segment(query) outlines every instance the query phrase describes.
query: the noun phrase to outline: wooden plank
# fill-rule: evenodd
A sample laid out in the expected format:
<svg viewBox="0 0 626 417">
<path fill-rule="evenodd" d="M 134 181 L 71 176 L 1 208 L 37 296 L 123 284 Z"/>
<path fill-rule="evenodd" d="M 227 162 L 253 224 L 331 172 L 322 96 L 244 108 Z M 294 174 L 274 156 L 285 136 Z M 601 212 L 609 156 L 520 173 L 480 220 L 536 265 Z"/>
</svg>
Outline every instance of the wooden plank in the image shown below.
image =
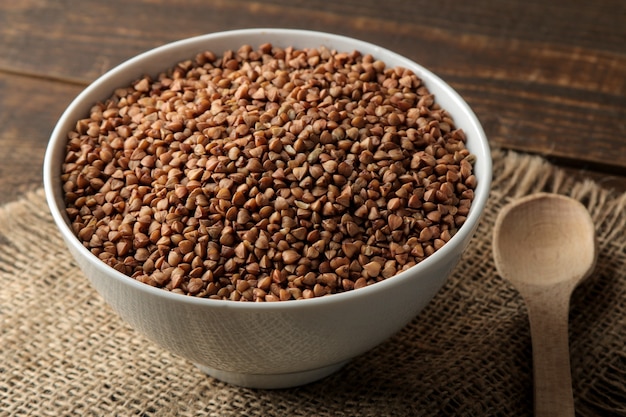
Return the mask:
<svg viewBox="0 0 626 417">
<path fill-rule="evenodd" d="M 25 192 L 42 186 L 42 164 L 49 136 L 57 120 L 65 108 L 83 87 L 29 77 L 0 73 L 0 141 L 2 148 L 0 155 L 0 204 L 16 199 Z"/>
<path fill-rule="evenodd" d="M 543 49 L 552 45 L 573 49 L 572 55 L 589 55 L 591 60 L 597 51 L 624 55 L 626 2 L 618 0 L 595 2 L 557 0 L 548 4 L 544 1 L 503 1 L 496 4 L 483 0 L 476 2 L 458 2 L 450 0 L 417 4 L 411 1 L 380 2 L 376 0 L 329 2 L 321 0 L 273 0 L 269 1 L 229 0 L 170 2 L 164 0 L 52 2 L 24 0 L 19 2 L 0 2 L 0 9 L 0 68 L 89 81 L 121 61 L 142 51 L 173 40 L 215 31 L 245 27 L 292 27 L 323 30 L 354 36 L 383 45 L 415 58 L 434 68 L 461 69 L 471 75 L 476 66 L 515 70 L 524 65 L 536 66 L 537 61 L 527 61 L 524 54 L 518 55 L 518 48 Z M 413 50 L 425 50 L 424 54 L 412 55 Z M 559 65 L 552 68 L 555 73 L 561 73 Z M 563 67 L 568 65 L 566 52 Z"/>
<path fill-rule="evenodd" d="M 581 90 L 531 83 L 496 80 L 481 83 L 479 87 L 461 79 L 455 86 L 464 95 L 477 114 L 493 145 L 548 156 L 566 165 L 584 166 L 615 174 L 626 174 L 626 96 L 619 97 L 606 93 Z"/>
</svg>

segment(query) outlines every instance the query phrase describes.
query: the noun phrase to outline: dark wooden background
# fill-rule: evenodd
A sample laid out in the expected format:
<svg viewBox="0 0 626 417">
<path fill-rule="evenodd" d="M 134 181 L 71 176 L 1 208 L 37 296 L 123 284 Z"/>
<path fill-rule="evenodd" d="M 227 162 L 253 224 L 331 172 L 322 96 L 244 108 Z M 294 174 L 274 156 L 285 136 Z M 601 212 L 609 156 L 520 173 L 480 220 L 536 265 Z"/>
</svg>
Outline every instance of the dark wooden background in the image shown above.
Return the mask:
<svg viewBox="0 0 626 417">
<path fill-rule="evenodd" d="M 278 27 L 310 29 L 340 33 L 376 43 L 411 58 L 439 74 L 465 97 L 480 118 L 493 146 L 541 154 L 569 169 L 572 175 L 594 178 L 607 186 L 626 191 L 626 0 L 430 0 L 357 0 L 335 1 L 309 0 L 198 0 L 180 1 L 164 0 L 50 1 L 38 0 L 0 1 L 0 204 L 16 199 L 24 192 L 41 186 L 41 166 L 48 137 L 61 112 L 86 85 L 107 70 L 135 54 L 177 39 L 216 31 L 252 27 Z"/>
</svg>

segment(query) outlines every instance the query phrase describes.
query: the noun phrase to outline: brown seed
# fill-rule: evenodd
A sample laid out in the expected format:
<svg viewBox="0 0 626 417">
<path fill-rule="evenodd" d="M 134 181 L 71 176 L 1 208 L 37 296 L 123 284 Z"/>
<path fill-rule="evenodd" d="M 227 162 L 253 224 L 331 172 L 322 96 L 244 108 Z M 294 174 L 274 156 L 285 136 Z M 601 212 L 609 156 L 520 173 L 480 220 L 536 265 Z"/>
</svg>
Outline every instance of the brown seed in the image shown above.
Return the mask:
<svg viewBox="0 0 626 417">
<path fill-rule="evenodd" d="M 182 258 L 178 252 L 174 251 L 170 251 L 170 252 L 167 259 L 168 264 L 172 266 L 176 266 L 181 262 Z"/>
<path fill-rule="evenodd" d="M 373 261 L 363 265 L 363 272 L 362 272 L 365 278 L 377 277 L 378 276 L 380 272 L 382 267 L 380 263 Z"/>
<path fill-rule="evenodd" d="M 391 198 L 387 203 L 387 209 L 391 211 L 395 211 L 399 209 L 401 207 L 402 201 L 400 198 L 394 197 L 395 198 Z"/>
<path fill-rule="evenodd" d="M 427 228 L 422 229 L 419 236 L 419 241 L 422 242 L 427 242 L 431 240 L 432 236 L 432 232 L 430 228 L 426 227 Z"/>
<path fill-rule="evenodd" d="M 129 254 L 132 248 L 132 243 L 127 240 L 121 240 L 116 244 L 116 248 L 117 256 L 119 257 L 123 257 Z"/>
<path fill-rule="evenodd" d="M 262 289 L 264 292 L 269 290 L 272 282 L 272 280 L 270 276 L 266 276 L 257 281 L 257 288 Z"/>
<path fill-rule="evenodd" d="M 390 278 L 396 274 L 397 272 L 396 266 L 394 261 L 388 261 L 385 265 L 381 272 L 381 274 L 385 279 Z"/>
<path fill-rule="evenodd" d="M 280 196 L 278 197 L 277 197 L 274 203 L 274 209 L 279 210 L 285 210 L 289 208 L 290 206 L 288 201 L 284 198 Z"/>
<path fill-rule="evenodd" d="M 351 258 L 360 252 L 359 246 L 354 243 L 350 242 L 345 242 L 343 243 L 342 244 L 342 250 L 345 255 L 350 258 Z"/>
<path fill-rule="evenodd" d="M 436 210 L 428 213 L 426 217 L 430 220 L 435 223 L 439 223 L 439 222 L 441 219 L 441 212 Z"/>
<path fill-rule="evenodd" d="M 182 268 L 176 267 L 171 272 L 170 279 L 170 283 L 172 288 L 177 288 L 182 284 L 185 273 L 185 272 Z"/>
<path fill-rule="evenodd" d="M 300 258 L 300 254 L 297 251 L 293 250 L 287 250 L 283 252 L 282 253 L 281 257 L 282 255 L 283 262 L 285 262 L 285 264 L 289 265 L 297 263 Z"/>
<path fill-rule="evenodd" d="M 193 252 L 195 245 L 192 241 L 188 240 L 182 240 L 178 245 L 181 254 L 185 255 L 186 254 Z"/>
<path fill-rule="evenodd" d="M 327 288 L 324 286 L 320 284 L 315 284 L 314 288 L 313 289 L 313 293 L 315 297 L 319 297 L 323 296 L 327 294 Z"/>
<path fill-rule="evenodd" d="M 333 174 L 332 173 L 336 172 L 338 165 L 336 161 L 334 160 L 329 160 L 323 163 L 322 162 L 323 169 L 324 167 L 325 172 L 329 173 Z"/>
<path fill-rule="evenodd" d="M 245 242 L 240 242 L 236 247 L 234 251 L 235 255 L 239 258 L 241 259 L 245 259 L 247 258 L 248 250 L 246 245 Z"/>
<path fill-rule="evenodd" d="M 204 282 L 199 278 L 191 278 L 187 287 L 187 289 L 190 294 L 195 294 L 199 292 L 204 286 Z"/>
<path fill-rule="evenodd" d="M 388 223 L 389 227 L 391 230 L 395 230 L 399 228 L 403 225 L 404 221 L 402 217 L 394 214 L 390 214 L 388 217 Z"/>
<path fill-rule="evenodd" d="M 354 283 L 354 289 L 358 289 L 367 286 L 367 280 L 363 277 L 359 277 Z"/>
<path fill-rule="evenodd" d="M 243 293 L 250 288 L 250 285 L 248 281 L 244 280 L 238 280 L 236 283 L 236 290 L 241 293 Z"/>
</svg>

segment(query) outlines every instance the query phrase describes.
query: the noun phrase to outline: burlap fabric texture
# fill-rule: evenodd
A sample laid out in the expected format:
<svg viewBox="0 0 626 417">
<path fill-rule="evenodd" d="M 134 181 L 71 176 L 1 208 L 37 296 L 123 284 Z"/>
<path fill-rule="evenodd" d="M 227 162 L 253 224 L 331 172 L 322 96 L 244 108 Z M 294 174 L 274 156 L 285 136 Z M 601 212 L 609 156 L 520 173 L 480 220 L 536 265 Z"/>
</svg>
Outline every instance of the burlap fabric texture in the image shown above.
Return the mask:
<svg viewBox="0 0 626 417">
<path fill-rule="evenodd" d="M 491 256 L 491 231 L 498 209 L 514 198 L 541 190 L 574 196 L 587 206 L 596 222 L 600 251 L 596 273 L 578 288 L 572 299 L 570 330 L 571 361 L 578 416 L 626 416 L 626 195 L 618 195 L 589 182 L 576 182 L 541 158 L 494 150 L 494 182 L 489 204 L 475 239 L 451 278 L 426 309 L 401 332 L 376 349 L 355 359 L 339 372 L 319 382 L 293 389 L 268 391 L 237 388 L 206 376 L 185 360 L 165 352 L 123 323 L 91 288 L 68 253 L 50 217 L 41 190 L 0 208 L 0 416 L 528 416 L 532 415 L 532 366 L 529 330 L 525 307 L 517 292 L 497 275 Z"/>
</svg>

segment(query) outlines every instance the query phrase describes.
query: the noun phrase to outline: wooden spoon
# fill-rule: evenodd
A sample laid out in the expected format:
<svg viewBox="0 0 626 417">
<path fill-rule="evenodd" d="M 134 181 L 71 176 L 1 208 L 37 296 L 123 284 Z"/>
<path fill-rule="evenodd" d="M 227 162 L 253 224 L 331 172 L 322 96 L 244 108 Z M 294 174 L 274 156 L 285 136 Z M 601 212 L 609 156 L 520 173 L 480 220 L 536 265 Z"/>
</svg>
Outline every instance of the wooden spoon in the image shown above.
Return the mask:
<svg viewBox="0 0 626 417">
<path fill-rule="evenodd" d="M 518 200 L 504 207 L 496 219 L 493 237 L 493 253 L 496 267 L 500 275 L 512 283 L 523 297 L 528 309 L 532 342 L 533 360 L 535 417 L 575 416 L 570 364 L 568 337 L 568 319 L 571 294 L 576 286 L 593 271 L 596 259 L 595 228 L 588 212 L 580 202 L 561 195 L 538 193 Z"/>
</svg>

